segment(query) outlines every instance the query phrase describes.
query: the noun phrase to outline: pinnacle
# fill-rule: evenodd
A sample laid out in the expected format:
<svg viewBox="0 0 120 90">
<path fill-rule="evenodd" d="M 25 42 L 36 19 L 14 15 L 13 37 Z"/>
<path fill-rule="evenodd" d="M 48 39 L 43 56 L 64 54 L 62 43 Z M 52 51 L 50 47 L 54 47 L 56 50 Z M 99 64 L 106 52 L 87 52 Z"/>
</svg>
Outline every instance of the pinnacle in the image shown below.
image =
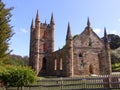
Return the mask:
<svg viewBox="0 0 120 90">
<path fill-rule="evenodd" d="M 54 22 L 53 11 L 51 15 L 51 19 L 50 23 L 53 24 L 54 24 Z"/>
<path fill-rule="evenodd" d="M 31 26 L 31 28 L 34 28 L 34 19 L 32 19 Z"/>
<path fill-rule="evenodd" d="M 39 11 L 37 9 L 36 20 L 36 21 L 40 21 L 39 16 Z"/>
<path fill-rule="evenodd" d="M 87 23 L 87 27 L 90 27 L 90 23 L 89 18 L 88 16 Z"/>
<path fill-rule="evenodd" d="M 106 35 L 106 27 L 104 27 L 104 32 Z"/>
<path fill-rule="evenodd" d="M 104 28 L 104 42 L 107 43 L 108 42 L 108 38 L 106 30 L 106 28 Z"/>
<path fill-rule="evenodd" d="M 71 31 L 70 27 L 70 23 L 68 21 L 68 25 L 67 32 L 66 39 L 72 39 Z"/>
<path fill-rule="evenodd" d="M 104 37 L 106 37 L 107 36 L 106 27 L 104 27 Z"/>
</svg>

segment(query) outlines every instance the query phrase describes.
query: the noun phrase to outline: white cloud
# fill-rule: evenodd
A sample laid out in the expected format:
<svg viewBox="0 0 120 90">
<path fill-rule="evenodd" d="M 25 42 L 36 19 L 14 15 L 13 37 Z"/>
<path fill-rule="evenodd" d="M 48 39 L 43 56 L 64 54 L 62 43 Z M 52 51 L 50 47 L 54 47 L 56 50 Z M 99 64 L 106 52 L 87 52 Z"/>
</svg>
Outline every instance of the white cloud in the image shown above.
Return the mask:
<svg viewBox="0 0 120 90">
<path fill-rule="evenodd" d="M 120 22 L 120 18 L 119 17 L 118 22 Z"/>
<path fill-rule="evenodd" d="M 98 34 L 101 33 L 101 29 L 95 28 L 97 29 L 93 29 L 94 32 Z"/>
<path fill-rule="evenodd" d="M 27 33 L 27 30 L 25 28 L 21 28 L 20 31 L 24 33 Z"/>
</svg>

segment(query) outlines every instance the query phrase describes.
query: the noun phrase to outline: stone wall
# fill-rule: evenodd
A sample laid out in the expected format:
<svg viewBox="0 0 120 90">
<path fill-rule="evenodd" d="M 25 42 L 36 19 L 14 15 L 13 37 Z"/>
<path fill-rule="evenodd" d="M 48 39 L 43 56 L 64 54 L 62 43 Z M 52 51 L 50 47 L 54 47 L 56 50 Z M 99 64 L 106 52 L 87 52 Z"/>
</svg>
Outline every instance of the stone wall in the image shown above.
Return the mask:
<svg viewBox="0 0 120 90">
<path fill-rule="evenodd" d="M 67 51 L 64 47 L 63 49 L 59 49 L 58 51 L 52 53 L 47 56 L 46 57 L 47 61 L 47 65 L 45 66 L 47 66 L 46 71 L 47 75 L 62 76 L 69 76 L 69 74 L 67 73 L 71 72 L 69 70 L 71 69 L 70 66 L 68 70 L 68 67 L 70 63 L 68 60 L 69 60 L 68 51 L 68 49 Z"/>
<path fill-rule="evenodd" d="M 38 16 L 39 16 L 37 12 L 35 26 L 34 26 L 32 21 L 31 27 L 30 46 L 30 57 L 29 64 L 38 74 L 39 75 L 45 75 L 64 76 L 69 77 L 77 75 L 81 75 L 98 74 L 110 74 L 111 72 L 111 63 L 110 54 L 109 43 L 105 42 L 102 41 L 96 34 L 92 29 L 90 26 L 90 23 L 88 19 L 87 25 L 83 31 L 83 32 L 73 39 L 71 33 L 70 26 L 68 23 L 68 29 L 66 37 L 66 43 L 64 47 L 54 52 L 54 21 L 53 16 L 52 14 L 50 24 L 45 23 L 41 23 Z M 105 32 L 106 38 L 106 42 L 107 40 L 107 36 Z"/>
</svg>

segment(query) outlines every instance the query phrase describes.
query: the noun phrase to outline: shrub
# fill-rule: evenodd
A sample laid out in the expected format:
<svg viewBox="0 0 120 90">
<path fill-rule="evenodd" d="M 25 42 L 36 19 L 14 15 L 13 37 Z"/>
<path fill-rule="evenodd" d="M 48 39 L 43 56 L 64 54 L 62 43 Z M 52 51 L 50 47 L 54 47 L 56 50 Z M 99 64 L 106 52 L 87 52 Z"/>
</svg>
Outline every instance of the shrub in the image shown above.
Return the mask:
<svg viewBox="0 0 120 90">
<path fill-rule="evenodd" d="M 28 67 L 19 66 L 15 66 L 7 65 L 6 66 L 2 67 L 4 66 L 0 66 L 0 78 L 3 82 L 6 87 L 9 86 L 14 86 L 19 87 L 27 85 L 36 81 L 37 79 L 37 77 L 34 71 Z"/>
</svg>

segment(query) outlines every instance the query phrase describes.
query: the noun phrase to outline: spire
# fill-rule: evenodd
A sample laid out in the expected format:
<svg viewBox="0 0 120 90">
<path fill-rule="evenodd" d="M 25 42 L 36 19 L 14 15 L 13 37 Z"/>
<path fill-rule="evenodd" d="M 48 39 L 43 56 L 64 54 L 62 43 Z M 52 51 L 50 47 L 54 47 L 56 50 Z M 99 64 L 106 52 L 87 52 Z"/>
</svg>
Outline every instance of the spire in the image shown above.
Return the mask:
<svg viewBox="0 0 120 90">
<path fill-rule="evenodd" d="M 106 36 L 107 35 L 106 28 L 105 26 L 104 28 L 104 36 Z"/>
<path fill-rule="evenodd" d="M 31 28 L 34 28 L 34 19 L 32 19 L 31 26 Z"/>
<path fill-rule="evenodd" d="M 45 19 L 45 24 L 47 24 L 46 21 Z"/>
<path fill-rule="evenodd" d="M 52 11 L 51 18 L 50 24 L 53 24 L 54 26 L 54 20 L 53 13 Z"/>
<path fill-rule="evenodd" d="M 68 21 L 68 26 L 67 30 L 66 41 L 68 39 L 72 39 L 71 31 L 69 22 Z"/>
<path fill-rule="evenodd" d="M 89 18 L 88 16 L 87 23 L 87 27 L 90 27 L 90 23 Z"/>
<path fill-rule="evenodd" d="M 104 42 L 107 43 L 108 43 L 108 38 L 106 30 L 106 27 L 104 27 Z"/>
<path fill-rule="evenodd" d="M 37 9 L 36 20 L 36 21 L 40 21 L 39 16 L 39 11 Z"/>
<path fill-rule="evenodd" d="M 110 49 L 108 38 L 107 31 L 106 33 L 106 28 L 104 28 L 104 39 L 105 49 Z"/>
</svg>

